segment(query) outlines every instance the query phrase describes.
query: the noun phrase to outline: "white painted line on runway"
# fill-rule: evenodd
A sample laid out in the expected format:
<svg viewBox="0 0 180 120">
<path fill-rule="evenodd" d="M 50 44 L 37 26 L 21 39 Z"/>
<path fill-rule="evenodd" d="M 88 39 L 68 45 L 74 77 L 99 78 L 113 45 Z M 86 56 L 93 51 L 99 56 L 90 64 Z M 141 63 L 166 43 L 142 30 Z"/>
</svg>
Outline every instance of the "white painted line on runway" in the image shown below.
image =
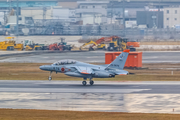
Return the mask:
<svg viewBox="0 0 180 120">
<path fill-rule="evenodd" d="M 77 89 L 61 88 L 29 88 L 31 89 L 25 88 L 0 88 L 0 92 L 18 92 L 25 93 L 23 92 L 28 93 L 52 93 L 50 92 L 55 93 L 113 93 L 126 94 L 124 93 L 128 94 L 126 93 L 138 92 L 148 90 L 152 90 L 150 89 L 87 89 L 89 88 L 85 89 L 87 88 L 83 89 Z"/>
<path fill-rule="evenodd" d="M 95 83 L 95 85 L 127 85 L 125 84 L 130 85 L 167 85 L 165 84 L 170 85 L 180 85 L 180 81 L 152 81 L 154 82 L 148 81 L 94 81 Z M 39 84 L 38 82 L 42 82 L 41 84 L 66 84 L 73 85 L 75 84 L 79 85 L 77 84 L 81 85 L 81 81 L 38 81 L 37 80 L 37 84 Z"/>
</svg>

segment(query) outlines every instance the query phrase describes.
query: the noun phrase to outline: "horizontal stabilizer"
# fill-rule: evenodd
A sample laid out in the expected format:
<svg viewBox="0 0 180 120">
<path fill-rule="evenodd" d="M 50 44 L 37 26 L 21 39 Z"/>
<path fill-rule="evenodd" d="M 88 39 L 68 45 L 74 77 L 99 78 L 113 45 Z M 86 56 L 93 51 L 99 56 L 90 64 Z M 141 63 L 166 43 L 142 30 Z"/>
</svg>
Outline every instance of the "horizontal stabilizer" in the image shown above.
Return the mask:
<svg viewBox="0 0 180 120">
<path fill-rule="evenodd" d="M 128 75 L 130 73 L 127 71 L 123 70 L 119 70 L 115 72 L 113 72 L 117 75 Z"/>
</svg>

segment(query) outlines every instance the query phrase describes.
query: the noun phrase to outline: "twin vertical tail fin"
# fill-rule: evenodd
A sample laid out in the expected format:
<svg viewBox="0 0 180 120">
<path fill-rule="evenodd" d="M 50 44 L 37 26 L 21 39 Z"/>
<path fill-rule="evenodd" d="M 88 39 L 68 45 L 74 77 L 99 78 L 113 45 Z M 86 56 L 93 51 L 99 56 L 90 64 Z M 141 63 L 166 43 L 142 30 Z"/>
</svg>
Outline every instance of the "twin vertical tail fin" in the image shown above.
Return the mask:
<svg viewBox="0 0 180 120">
<path fill-rule="evenodd" d="M 124 68 L 124 66 L 126 62 L 128 55 L 130 51 L 131 50 L 127 49 L 123 51 L 112 63 L 108 65 L 106 69 L 110 68 L 123 70 Z"/>
</svg>

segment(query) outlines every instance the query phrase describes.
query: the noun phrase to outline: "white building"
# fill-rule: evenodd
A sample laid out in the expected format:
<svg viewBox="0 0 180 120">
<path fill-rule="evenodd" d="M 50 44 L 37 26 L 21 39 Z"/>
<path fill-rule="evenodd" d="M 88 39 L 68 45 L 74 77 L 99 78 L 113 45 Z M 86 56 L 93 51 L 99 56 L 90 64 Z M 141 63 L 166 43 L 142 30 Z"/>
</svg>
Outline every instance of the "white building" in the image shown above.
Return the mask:
<svg viewBox="0 0 180 120">
<path fill-rule="evenodd" d="M 171 7 L 167 8 L 164 8 L 164 28 L 169 28 L 173 27 L 177 25 L 180 25 L 180 7 Z"/>
<path fill-rule="evenodd" d="M 78 8 L 76 10 L 76 14 L 79 14 L 80 19 L 83 21 L 83 25 L 90 24 L 100 24 L 107 23 L 107 3 L 108 5 L 109 1 L 78 1 L 77 4 L 78 4 Z"/>
<path fill-rule="evenodd" d="M 17 24 L 17 16 L 15 15 L 13 16 L 9 16 L 8 19 L 8 23 L 6 24 L 15 25 Z M 19 18 L 18 23 L 21 24 L 25 24 L 25 17 L 23 16 L 19 16 Z"/>
<path fill-rule="evenodd" d="M 50 7 L 29 7 L 25 8 L 21 8 L 21 15 L 27 17 L 32 17 L 34 19 L 44 19 L 42 18 L 47 19 L 52 19 L 52 8 Z"/>
<path fill-rule="evenodd" d="M 52 13 L 53 17 L 53 19 L 59 19 L 64 20 L 70 22 L 76 22 L 77 21 L 76 10 L 74 9 L 65 8 L 57 7 L 53 7 Z"/>
</svg>

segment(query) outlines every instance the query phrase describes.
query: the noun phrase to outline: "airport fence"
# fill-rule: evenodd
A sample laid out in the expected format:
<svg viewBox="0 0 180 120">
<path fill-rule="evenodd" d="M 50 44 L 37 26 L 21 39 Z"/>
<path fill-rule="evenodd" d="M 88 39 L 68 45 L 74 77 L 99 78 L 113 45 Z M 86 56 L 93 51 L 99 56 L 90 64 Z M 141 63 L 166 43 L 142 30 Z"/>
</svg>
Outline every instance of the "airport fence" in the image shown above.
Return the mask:
<svg viewBox="0 0 180 120">
<path fill-rule="evenodd" d="M 139 40 L 147 40 L 145 41 L 152 40 L 179 40 L 180 38 L 180 30 L 176 29 L 148 29 L 128 28 L 124 30 L 122 28 L 120 25 L 70 25 L 62 24 L 62 22 L 58 21 L 50 23 L 52 22 L 50 21 L 45 21 L 43 25 L 42 23 L 37 21 L 37 22 L 34 23 L 34 25 L 26 26 L 20 26 L 19 29 L 19 35 L 24 35 L 23 30 L 23 28 L 25 28 L 29 29 L 28 35 L 60 35 L 77 36 L 81 36 L 85 35 L 90 36 L 110 36 L 114 35 L 119 36 L 124 36 L 128 37 L 132 39 Z M 16 30 L 14 29 L 4 28 L 0 28 L 0 34 L 2 35 L 8 32 L 11 34 L 16 34 Z"/>
</svg>

